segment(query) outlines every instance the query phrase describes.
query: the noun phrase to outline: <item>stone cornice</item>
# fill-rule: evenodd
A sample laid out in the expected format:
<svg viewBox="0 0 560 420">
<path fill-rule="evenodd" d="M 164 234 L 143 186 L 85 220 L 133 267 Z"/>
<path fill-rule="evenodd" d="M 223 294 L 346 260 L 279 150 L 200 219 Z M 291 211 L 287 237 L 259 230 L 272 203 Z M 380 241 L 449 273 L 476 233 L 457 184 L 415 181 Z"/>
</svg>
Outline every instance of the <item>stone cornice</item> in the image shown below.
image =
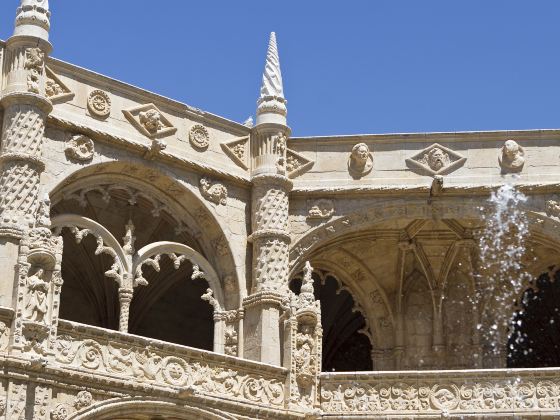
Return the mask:
<svg viewBox="0 0 560 420">
<path fill-rule="evenodd" d="M 346 197 L 349 195 L 369 195 L 394 196 L 398 198 L 405 196 L 417 195 L 422 197 L 430 193 L 431 185 L 426 182 L 426 186 L 416 185 L 398 185 L 393 184 L 379 185 L 362 185 L 354 186 L 341 184 L 340 186 L 307 186 L 302 182 L 296 182 L 290 194 L 291 197 L 304 196 L 304 197 L 315 196 L 333 196 L 342 195 Z M 455 197 L 467 194 L 471 196 L 475 195 L 482 196 L 488 195 L 505 184 L 503 183 L 489 183 L 485 185 L 461 184 L 454 184 L 444 187 L 444 191 L 437 197 Z M 554 182 L 547 183 L 539 182 L 526 182 L 518 181 L 514 183 L 517 189 L 527 195 L 535 195 L 549 193 L 560 193 L 560 183 Z M 335 184 L 336 180 L 331 183 Z"/>
<path fill-rule="evenodd" d="M 443 132 L 396 133 L 366 134 L 358 134 L 323 136 L 289 137 L 288 141 L 288 146 L 298 151 L 298 144 L 305 145 L 312 143 L 319 145 L 348 144 L 352 145 L 358 142 L 366 142 L 376 144 L 406 143 L 465 142 L 504 141 L 512 137 L 517 139 L 526 140 L 533 140 L 545 138 L 550 139 L 560 139 L 560 129 L 537 129 L 533 130 L 507 130 L 485 131 Z"/>
<path fill-rule="evenodd" d="M 101 141 L 113 146 L 129 150 L 140 156 L 143 156 L 150 151 L 150 145 L 138 142 L 122 136 L 118 136 L 95 128 L 53 115 L 48 115 L 48 125 L 68 130 L 72 130 L 86 135 L 97 141 Z M 154 155 L 151 160 L 183 169 L 190 169 L 203 174 L 208 174 L 217 178 L 226 180 L 244 186 L 250 186 L 249 178 L 235 175 L 231 173 L 231 171 L 219 169 L 196 160 L 178 156 L 164 150 L 162 150 Z"/>
<path fill-rule="evenodd" d="M 126 94 L 127 97 L 142 103 L 146 103 L 153 102 L 158 104 L 163 104 L 175 112 L 183 114 L 186 117 L 200 122 L 204 122 L 212 126 L 220 128 L 236 136 L 248 136 L 252 130 L 242 124 L 191 106 L 158 94 L 95 72 L 61 60 L 49 57 L 46 64 L 57 73 L 70 73 L 76 79 L 81 80 L 99 88 L 103 88 L 112 92 L 118 96 L 121 92 Z"/>
</svg>

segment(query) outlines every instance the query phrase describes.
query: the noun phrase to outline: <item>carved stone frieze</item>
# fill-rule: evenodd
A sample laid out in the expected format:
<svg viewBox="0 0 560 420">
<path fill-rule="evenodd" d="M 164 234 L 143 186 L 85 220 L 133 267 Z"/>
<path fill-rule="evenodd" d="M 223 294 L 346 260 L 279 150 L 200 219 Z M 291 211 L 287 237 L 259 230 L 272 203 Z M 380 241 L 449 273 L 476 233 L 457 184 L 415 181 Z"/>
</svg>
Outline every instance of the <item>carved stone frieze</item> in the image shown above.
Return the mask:
<svg viewBox="0 0 560 420">
<path fill-rule="evenodd" d="M 360 178 L 370 173 L 373 167 L 373 157 L 370 151 L 368 146 L 364 143 L 358 143 L 353 147 L 350 155 L 348 159 L 348 169 L 352 177 L 356 178 Z"/>
<path fill-rule="evenodd" d="M 212 202 L 218 205 L 227 205 L 227 201 L 228 193 L 227 189 L 222 183 L 214 182 L 207 178 L 204 177 L 200 179 L 200 190 L 203 197 Z"/>
<path fill-rule="evenodd" d="M 515 173 L 521 171 L 524 165 L 525 161 L 525 152 L 523 148 L 516 141 L 509 139 L 504 144 L 499 153 L 498 158 L 502 171 Z"/>
<path fill-rule="evenodd" d="M 193 148 L 197 150 L 203 150 L 207 149 L 210 143 L 210 135 L 208 129 L 204 125 L 200 124 L 194 124 L 189 130 L 189 141 Z"/>
<path fill-rule="evenodd" d="M 514 381 L 492 379 L 486 380 L 466 379 L 445 380 L 434 383 L 427 382 L 433 377 L 425 377 L 412 379 L 398 378 L 377 383 L 355 379 L 350 382 L 341 378 L 334 382 L 331 378 L 322 381 L 321 408 L 325 413 L 342 415 L 352 413 L 356 414 L 376 412 L 388 414 L 410 415 L 433 412 L 442 412 L 449 416 L 454 413 L 508 413 L 515 412 L 520 414 L 524 411 L 560 409 L 560 381 L 518 378 Z"/>
<path fill-rule="evenodd" d="M 63 366 L 70 366 L 103 375 L 111 375 L 160 385 L 194 389 L 200 393 L 278 407 L 282 407 L 284 403 L 284 385 L 282 380 L 268 376 L 264 372 L 256 373 L 226 367 L 221 364 L 215 364 L 202 358 L 198 359 L 187 358 L 159 350 L 126 345 L 108 341 L 103 343 L 90 339 L 66 334 L 59 336 L 56 351 L 56 360 Z"/>
<path fill-rule="evenodd" d="M 92 139 L 82 134 L 78 134 L 73 136 L 67 141 L 65 149 L 66 156 L 71 159 L 82 162 L 86 162 L 91 160 L 94 155 L 94 143 Z"/>
<path fill-rule="evenodd" d="M 107 118 L 110 114 L 111 110 L 111 100 L 109 94 L 102 90 L 96 89 L 89 93 L 87 100 L 87 108 L 91 115 L 98 118 L 103 119 Z"/>
<path fill-rule="evenodd" d="M 160 138 L 174 134 L 178 130 L 153 103 L 133 107 L 122 111 L 125 116 L 136 129 L 146 136 L 152 138 Z"/>
<path fill-rule="evenodd" d="M 431 175 L 440 175 L 449 173 L 454 171 L 461 167 L 466 160 L 462 155 L 446 147 L 436 143 L 422 150 L 406 160 L 407 165 L 412 169 L 418 171 L 422 174 Z"/>
</svg>

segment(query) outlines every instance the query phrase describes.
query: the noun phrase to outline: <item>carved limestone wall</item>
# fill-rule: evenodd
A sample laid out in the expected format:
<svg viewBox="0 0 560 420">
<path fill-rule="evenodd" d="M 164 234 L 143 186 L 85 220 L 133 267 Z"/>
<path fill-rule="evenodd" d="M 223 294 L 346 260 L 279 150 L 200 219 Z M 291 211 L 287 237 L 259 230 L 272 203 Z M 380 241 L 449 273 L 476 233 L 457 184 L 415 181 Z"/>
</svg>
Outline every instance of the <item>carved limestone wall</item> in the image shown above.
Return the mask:
<svg viewBox="0 0 560 420">
<path fill-rule="evenodd" d="M 392 416 L 439 415 L 445 417 L 477 414 L 490 416 L 497 415 L 507 415 L 530 416 L 539 413 L 543 415 L 552 415 L 560 410 L 560 385 L 557 368 L 538 373 L 534 371 L 514 370 L 486 370 L 462 372 L 446 372 L 430 371 L 393 374 L 321 374 L 321 408 L 325 416 L 360 415 L 370 415 L 374 413 L 381 418 L 388 415 Z"/>
</svg>

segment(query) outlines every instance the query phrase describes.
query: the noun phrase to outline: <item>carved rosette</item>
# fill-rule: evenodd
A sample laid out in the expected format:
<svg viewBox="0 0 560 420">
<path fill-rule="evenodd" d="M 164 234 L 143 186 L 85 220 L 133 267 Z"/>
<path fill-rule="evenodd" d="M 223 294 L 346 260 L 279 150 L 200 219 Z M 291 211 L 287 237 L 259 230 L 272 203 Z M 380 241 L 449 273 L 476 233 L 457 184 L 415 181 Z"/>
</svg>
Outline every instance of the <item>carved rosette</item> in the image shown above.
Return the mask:
<svg viewBox="0 0 560 420">
<path fill-rule="evenodd" d="M 95 117 L 101 119 L 107 118 L 110 114 L 111 108 L 111 100 L 108 94 L 101 90 L 97 89 L 90 92 L 87 99 L 87 108 L 90 114 Z"/>
<path fill-rule="evenodd" d="M 189 131 L 189 141 L 193 148 L 199 150 L 203 150 L 207 149 L 210 143 L 210 137 L 208 129 L 204 125 L 200 124 L 194 124 Z"/>
</svg>

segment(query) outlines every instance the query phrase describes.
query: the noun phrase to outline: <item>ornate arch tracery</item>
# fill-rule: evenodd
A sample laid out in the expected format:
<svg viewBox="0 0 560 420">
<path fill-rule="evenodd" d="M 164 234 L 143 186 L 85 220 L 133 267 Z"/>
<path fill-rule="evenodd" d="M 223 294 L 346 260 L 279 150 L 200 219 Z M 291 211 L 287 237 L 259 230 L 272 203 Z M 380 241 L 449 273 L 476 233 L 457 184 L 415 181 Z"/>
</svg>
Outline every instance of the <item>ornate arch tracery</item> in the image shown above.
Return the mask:
<svg viewBox="0 0 560 420">
<path fill-rule="evenodd" d="M 135 252 L 133 246 L 133 232 L 129 229 L 124 239 L 125 243 L 123 247 L 110 232 L 97 222 L 79 215 L 68 214 L 54 217 L 51 222 L 53 230 L 60 232 L 61 228 L 69 228 L 79 243 L 86 235 L 93 235 L 97 241 L 96 254 L 105 253 L 113 257 L 114 263 L 109 271 L 105 272 L 106 276 L 115 280 L 119 286 L 119 295 L 121 303 L 119 328 L 121 332 L 128 332 L 128 316 L 134 287 L 149 284 L 143 276 L 142 269 L 143 264 L 149 264 L 153 267 L 160 267 L 158 262 L 162 255 L 167 255 L 173 260 L 176 270 L 184 260 L 189 260 L 196 268 L 193 273 L 193 277 L 204 277 L 208 282 L 218 306 L 216 310 L 221 310 L 224 306 L 224 299 L 217 273 L 206 259 L 195 250 L 183 244 L 171 242 L 158 242 L 147 245 Z"/>
</svg>

